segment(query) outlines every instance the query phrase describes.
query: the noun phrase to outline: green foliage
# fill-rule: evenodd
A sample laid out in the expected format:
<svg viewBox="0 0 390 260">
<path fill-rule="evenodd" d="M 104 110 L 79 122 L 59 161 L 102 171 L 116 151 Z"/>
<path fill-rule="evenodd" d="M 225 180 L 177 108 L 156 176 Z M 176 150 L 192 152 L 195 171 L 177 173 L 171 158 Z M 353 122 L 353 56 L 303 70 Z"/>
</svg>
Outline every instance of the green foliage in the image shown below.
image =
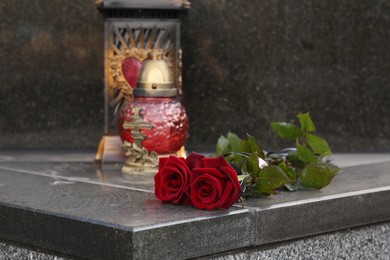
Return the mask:
<svg viewBox="0 0 390 260">
<path fill-rule="evenodd" d="M 223 155 L 231 151 L 231 147 L 229 147 L 229 140 L 225 137 L 222 135 L 220 137 L 217 142 L 216 153 L 218 155 Z"/>
<path fill-rule="evenodd" d="M 236 135 L 230 132 L 229 132 L 227 136 L 227 139 L 229 143 L 230 147 L 232 151 L 236 151 L 239 150 L 240 145 L 241 141 L 241 139 Z"/>
<path fill-rule="evenodd" d="M 294 167 L 299 168 L 303 168 L 305 165 L 305 163 L 301 161 L 298 157 L 296 153 L 295 154 L 291 154 L 286 157 L 286 161 L 291 163 Z"/>
<path fill-rule="evenodd" d="M 317 161 L 317 158 L 313 152 L 308 148 L 306 146 L 298 145 L 297 148 L 296 155 L 300 161 L 304 163 L 304 164 L 313 163 Z"/>
<path fill-rule="evenodd" d="M 294 139 L 299 138 L 303 135 L 303 131 L 294 125 L 289 123 L 281 122 L 272 122 L 271 125 L 272 128 L 277 132 L 279 136 L 283 139 L 296 140 Z"/>
<path fill-rule="evenodd" d="M 257 154 L 255 153 L 251 154 L 250 154 L 248 158 L 245 160 L 245 164 L 244 169 L 245 170 L 249 173 L 252 178 L 255 178 L 260 171 L 261 170 L 259 164 L 259 158 Z"/>
<path fill-rule="evenodd" d="M 239 147 L 240 151 L 241 152 L 248 153 L 252 153 L 250 154 L 256 153 L 258 156 L 259 157 L 263 159 L 265 158 L 264 153 L 261 147 L 254 137 L 248 134 L 247 135 L 248 140 L 242 140 Z"/>
<path fill-rule="evenodd" d="M 291 181 L 290 179 L 281 168 L 275 165 L 269 165 L 261 170 L 256 177 L 256 189 L 264 193 L 269 194 L 276 194 L 275 189 Z"/>
<path fill-rule="evenodd" d="M 247 134 L 246 139 L 241 139 L 236 135 L 230 132 L 226 136 L 221 136 L 218 140 L 216 148 L 216 154 L 224 156 L 227 161 L 238 165 L 244 174 L 238 177 L 246 195 L 258 197 L 258 196 L 271 195 L 276 194 L 279 188 L 284 187 L 291 191 L 295 191 L 302 187 L 309 188 L 320 189 L 328 185 L 339 170 L 338 166 L 328 163 L 324 163 L 325 159 L 331 155 L 331 151 L 329 146 L 325 139 L 314 134 L 316 131 L 316 127 L 311 118 L 310 113 L 305 113 L 297 115 L 300 125 L 300 127 L 290 123 L 282 122 L 272 122 L 271 126 L 280 137 L 288 140 L 295 141 L 296 148 L 295 152 L 291 152 L 286 156 L 280 156 L 273 154 L 272 157 L 266 157 L 262 148 L 253 136 Z M 265 159 L 269 165 L 265 166 L 260 164 L 260 159 Z"/>
<path fill-rule="evenodd" d="M 332 179 L 335 175 L 336 173 L 335 169 L 329 168 L 323 165 L 315 164 L 309 164 L 309 165 L 305 167 L 302 171 L 300 175 L 300 180 L 303 187 L 319 189 L 329 184 Z"/>
<path fill-rule="evenodd" d="M 297 178 L 297 174 L 293 167 L 289 166 L 287 166 L 285 162 L 282 161 L 278 166 L 283 170 L 286 175 L 290 180 L 292 182 L 296 182 Z"/>
<path fill-rule="evenodd" d="M 224 156 L 227 161 L 239 165 L 243 171 L 252 175 L 259 171 L 259 158 L 264 159 L 264 153 L 261 147 L 253 136 L 247 134 L 247 139 L 241 140 L 238 136 L 234 134 L 229 132 L 226 138 L 224 135 L 220 137 L 217 143 L 216 154 Z"/>
<path fill-rule="evenodd" d="M 304 114 L 298 114 L 299 121 L 301 125 L 301 130 L 305 132 L 315 132 L 316 130 L 316 128 L 308 112 Z"/>
<path fill-rule="evenodd" d="M 327 154 L 331 152 L 330 148 L 326 141 L 322 138 L 318 136 L 312 134 L 307 134 L 306 139 L 306 140 L 308 144 L 312 149 L 315 153 L 320 155 L 323 154 Z"/>
</svg>

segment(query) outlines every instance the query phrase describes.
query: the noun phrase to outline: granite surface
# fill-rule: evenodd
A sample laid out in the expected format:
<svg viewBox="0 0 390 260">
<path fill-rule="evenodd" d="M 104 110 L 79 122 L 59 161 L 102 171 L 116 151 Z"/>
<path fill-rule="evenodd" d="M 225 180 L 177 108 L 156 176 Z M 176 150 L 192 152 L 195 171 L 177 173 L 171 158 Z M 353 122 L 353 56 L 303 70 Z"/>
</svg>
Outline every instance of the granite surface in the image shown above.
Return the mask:
<svg viewBox="0 0 390 260">
<path fill-rule="evenodd" d="M 218 137 L 230 130 L 240 135 L 250 132 L 261 140 L 267 149 L 274 149 L 288 144 L 280 142 L 277 137 L 270 129 L 270 121 L 293 120 L 298 113 L 310 111 L 322 135 L 328 139 L 331 146 L 335 151 L 390 151 L 390 119 L 389 115 L 390 99 L 390 48 L 389 1 L 382 0 L 332 1 L 319 1 L 305 0 L 289 1 L 271 0 L 259 1 L 193 0 L 191 9 L 183 21 L 182 32 L 184 92 L 184 104 L 187 109 L 191 125 L 188 149 L 201 151 L 212 150 Z M 50 1 L 2 0 L 0 7 L 0 148 L 96 148 L 103 131 L 103 19 L 95 7 L 95 0 Z"/>
<path fill-rule="evenodd" d="M 230 252 L 226 253 L 222 256 L 211 256 L 204 259 L 225 260 L 263 259 L 265 260 L 282 259 L 290 260 L 297 259 L 315 259 L 319 260 L 324 259 L 369 259 L 386 260 L 390 259 L 390 223 L 384 223 L 382 224 L 369 226 L 350 230 L 346 230 L 333 233 L 316 236 L 300 240 L 291 241 L 287 243 L 277 243 L 273 245 L 247 249 L 242 252 Z"/>
<path fill-rule="evenodd" d="M 3 151 L 0 155 L 0 240 L 12 241 L 68 255 L 91 259 L 176 259 L 197 257 L 232 251 L 334 231 L 352 227 L 381 222 L 390 220 L 390 211 L 388 205 L 390 198 L 389 160 L 380 163 L 368 164 L 342 168 L 342 172 L 336 176 L 330 185 L 319 191 L 307 190 L 291 193 L 281 191 L 278 195 L 260 199 L 248 199 L 244 205 L 236 204 L 228 210 L 204 211 L 187 206 L 178 206 L 160 203 L 154 196 L 153 175 L 140 176 L 136 174 L 123 176 L 120 172 L 120 165 L 113 164 L 102 167 L 86 160 L 88 154 L 63 152 L 32 154 L 29 160 L 26 153 L 11 152 L 8 157 Z"/>
<path fill-rule="evenodd" d="M 26 248 L 22 247 L 19 245 L 14 245 L 7 242 L 0 242 L 0 259 L 13 260 L 27 259 L 30 260 L 71 260 L 74 258 L 64 257 L 60 257 L 55 253 L 51 253 L 43 252 L 40 250 L 36 248 Z"/>
<path fill-rule="evenodd" d="M 213 253 L 216 249 L 226 251 L 250 245 L 251 229 L 251 219 L 247 209 L 237 207 L 227 211 L 201 211 L 188 207 L 179 207 L 172 205 L 164 205 L 155 199 L 153 192 L 141 191 L 131 186 L 105 185 L 104 181 L 96 184 L 83 178 L 66 180 L 54 172 L 27 171 L 14 166 L 0 166 L 1 183 L 0 198 L 0 237 L 30 245 L 40 247 L 70 255 L 91 259 L 173 259 L 195 257 L 200 255 Z"/>
<path fill-rule="evenodd" d="M 332 233 L 315 236 L 299 240 L 296 240 L 264 246 L 248 248 L 238 251 L 226 252 L 221 255 L 213 255 L 198 259 L 232 260 L 259 259 L 271 260 L 276 259 L 367 259 L 388 260 L 390 253 L 390 223 L 383 223 L 375 225 L 340 231 Z M 67 257 L 59 257 L 52 253 L 44 253 L 37 249 L 27 249 L 22 247 L 0 242 L 0 259 L 22 259 L 27 258 L 32 259 L 71 260 Z"/>
</svg>

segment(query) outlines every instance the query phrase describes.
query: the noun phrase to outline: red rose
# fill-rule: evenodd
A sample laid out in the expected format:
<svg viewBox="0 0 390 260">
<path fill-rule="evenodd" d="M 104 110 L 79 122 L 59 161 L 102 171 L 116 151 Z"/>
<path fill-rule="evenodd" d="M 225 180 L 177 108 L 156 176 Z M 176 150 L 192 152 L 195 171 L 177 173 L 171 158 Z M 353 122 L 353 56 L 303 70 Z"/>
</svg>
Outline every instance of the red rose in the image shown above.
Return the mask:
<svg viewBox="0 0 390 260">
<path fill-rule="evenodd" d="M 203 160 L 204 156 L 195 152 L 191 152 L 187 157 L 186 159 L 189 165 L 190 170 L 194 169 L 192 168 L 197 168 L 203 165 L 202 158 Z"/>
<path fill-rule="evenodd" d="M 170 202 L 176 204 L 185 204 L 183 203 L 191 204 L 189 198 L 185 192 L 189 186 L 190 176 L 190 171 L 188 162 L 184 158 L 180 158 L 173 156 L 166 158 L 160 158 L 159 163 L 159 168 L 157 173 L 154 177 L 155 185 L 155 194 L 156 198 L 165 202 Z"/>
<path fill-rule="evenodd" d="M 203 158 L 196 161 L 196 168 L 193 168 L 191 172 L 191 180 L 190 189 L 191 199 L 194 206 L 200 209 L 215 210 L 213 209 L 221 208 L 226 209 L 232 206 L 239 198 L 242 192 L 242 190 L 236 172 L 225 160 L 222 156 L 215 158 Z"/>
</svg>

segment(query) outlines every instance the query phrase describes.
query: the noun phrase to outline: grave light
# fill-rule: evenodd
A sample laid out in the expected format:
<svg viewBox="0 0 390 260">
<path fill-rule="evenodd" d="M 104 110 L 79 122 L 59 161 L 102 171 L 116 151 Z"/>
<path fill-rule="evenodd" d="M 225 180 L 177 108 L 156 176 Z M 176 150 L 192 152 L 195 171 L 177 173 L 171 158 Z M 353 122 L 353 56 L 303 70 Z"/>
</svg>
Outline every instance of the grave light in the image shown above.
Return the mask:
<svg viewBox="0 0 390 260">
<path fill-rule="evenodd" d="M 156 156 L 163 154 L 184 153 L 184 144 L 188 136 L 188 120 L 184 109 L 180 103 L 180 98 L 182 93 L 181 66 L 180 31 L 181 17 L 191 5 L 185 0 L 96 0 L 97 7 L 104 16 L 105 28 L 104 32 L 105 50 L 104 68 L 105 96 L 105 118 L 104 135 L 99 145 L 96 160 L 104 162 L 123 161 L 128 157 L 127 162 L 128 167 L 151 167 L 156 165 Z"/>
</svg>

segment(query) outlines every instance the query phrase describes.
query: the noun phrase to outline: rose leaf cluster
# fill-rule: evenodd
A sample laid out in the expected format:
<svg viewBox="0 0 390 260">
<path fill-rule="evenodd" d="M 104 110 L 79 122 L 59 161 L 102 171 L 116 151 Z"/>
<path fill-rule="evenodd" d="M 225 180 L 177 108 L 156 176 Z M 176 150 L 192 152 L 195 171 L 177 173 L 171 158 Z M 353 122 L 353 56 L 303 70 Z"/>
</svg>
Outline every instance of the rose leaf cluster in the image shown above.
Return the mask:
<svg viewBox="0 0 390 260">
<path fill-rule="evenodd" d="M 253 136 L 248 134 L 246 139 L 241 139 L 236 135 L 229 132 L 226 137 L 222 135 L 218 140 L 216 148 L 216 154 L 223 156 L 228 162 L 236 164 L 242 171 L 241 183 L 244 188 L 245 195 L 254 196 L 272 195 L 277 193 L 276 189 L 284 187 L 291 191 L 295 191 L 301 187 L 308 188 L 320 189 L 328 185 L 339 170 L 338 167 L 330 163 L 328 159 L 331 154 L 329 146 L 325 139 L 315 134 L 316 128 L 308 112 L 304 114 L 298 114 L 298 118 L 300 123 L 300 127 L 290 123 L 282 122 L 274 122 L 270 125 L 282 139 L 294 140 L 296 147 L 283 150 L 282 152 L 271 152 L 265 153 L 260 145 Z"/>
</svg>

